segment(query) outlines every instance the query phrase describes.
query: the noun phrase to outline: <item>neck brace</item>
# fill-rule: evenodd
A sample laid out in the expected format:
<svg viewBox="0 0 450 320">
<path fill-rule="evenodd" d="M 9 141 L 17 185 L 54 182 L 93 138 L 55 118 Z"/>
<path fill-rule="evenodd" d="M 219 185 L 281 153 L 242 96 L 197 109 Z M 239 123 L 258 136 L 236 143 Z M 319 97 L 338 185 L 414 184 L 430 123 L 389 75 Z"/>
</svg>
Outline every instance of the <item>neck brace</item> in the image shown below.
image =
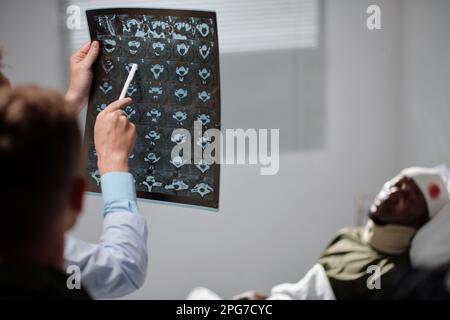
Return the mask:
<svg viewBox="0 0 450 320">
<path fill-rule="evenodd" d="M 416 229 L 408 226 L 390 224 L 382 226 L 376 224 L 371 220 L 369 220 L 365 227 L 363 234 L 363 241 L 367 242 L 375 249 L 381 252 L 389 254 L 400 254 L 407 250 L 411 246 L 411 241 L 417 231 Z"/>
</svg>

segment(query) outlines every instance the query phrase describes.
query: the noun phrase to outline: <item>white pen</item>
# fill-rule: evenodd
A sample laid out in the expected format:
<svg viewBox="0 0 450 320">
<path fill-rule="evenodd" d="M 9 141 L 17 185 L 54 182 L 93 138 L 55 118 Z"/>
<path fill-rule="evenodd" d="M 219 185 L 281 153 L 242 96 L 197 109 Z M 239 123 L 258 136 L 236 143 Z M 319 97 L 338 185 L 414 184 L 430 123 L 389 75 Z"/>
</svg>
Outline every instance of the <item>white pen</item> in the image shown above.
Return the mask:
<svg viewBox="0 0 450 320">
<path fill-rule="evenodd" d="M 121 93 L 119 99 L 121 99 L 125 98 L 126 93 L 131 82 L 134 76 L 138 66 L 137 64 L 132 64 L 132 66 Z"/>
</svg>

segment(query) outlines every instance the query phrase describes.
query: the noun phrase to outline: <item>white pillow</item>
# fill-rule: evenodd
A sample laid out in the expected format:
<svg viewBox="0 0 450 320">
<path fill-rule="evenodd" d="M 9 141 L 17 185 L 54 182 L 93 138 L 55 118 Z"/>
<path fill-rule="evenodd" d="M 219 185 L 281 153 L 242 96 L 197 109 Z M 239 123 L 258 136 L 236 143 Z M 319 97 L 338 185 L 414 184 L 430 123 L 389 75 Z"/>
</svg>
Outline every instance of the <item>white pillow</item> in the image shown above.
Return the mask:
<svg viewBox="0 0 450 320">
<path fill-rule="evenodd" d="M 440 266 L 450 261 L 450 203 L 447 203 L 432 219 L 421 228 L 418 231 L 413 239 L 410 251 L 411 262 L 414 267 L 419 268 L 432 268 Z"/>
</svg>

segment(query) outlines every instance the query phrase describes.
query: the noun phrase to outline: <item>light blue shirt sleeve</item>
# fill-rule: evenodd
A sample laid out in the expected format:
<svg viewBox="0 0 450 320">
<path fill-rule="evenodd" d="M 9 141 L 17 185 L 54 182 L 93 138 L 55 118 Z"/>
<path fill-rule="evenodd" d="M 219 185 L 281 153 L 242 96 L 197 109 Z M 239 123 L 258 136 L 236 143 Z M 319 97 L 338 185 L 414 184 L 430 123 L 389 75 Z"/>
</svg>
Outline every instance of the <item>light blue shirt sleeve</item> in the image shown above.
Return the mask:
<svg viewBox="0 0 450 320">
<path fill-rule="evenodd" d="M 104 203 L 104 218 L 100 242 L 96 244 L 86 242 L 69 235 L 65 236 L 65 251 L 64 255 L 66 268 L 72 265 L 79 266 L 81 273 L 81 282 L 93 298 L 118 298 L 135 291 L 143 285 L 146 275 L 148 263 L 148 253 L 147 244 L 148 234 L 146 221 L 142 215 L 138 212 L 133 175 L 125 172 L 112 172 L 101 176 L 101 185 Z"/>
<path fill-rule="evenodd" d="M 125 172 L 110 172 L 101 176 L 101 186 L 104 203 L 104 216 L 112 212 L 127 212 L 138 213 L 138 210 L 136 196 L 135 185 L 133 176 L 129 173 Z"/>
<path fill-rule="evenodd" d="M 94 299 L 122 297 L 142 287 L 145 281 L 148 264 L 148 251 L 147 246 L 148 234 L 146 222 L 142 215 L 128 212 L 115 212 L 107 215 L 104 219 L 101 238 L 99 244 L 88 243 L 70 235 L 65 235 L 65 268 L 74 265 L 79 267 L 81 272 L 81 284 Z"/>
</svg>

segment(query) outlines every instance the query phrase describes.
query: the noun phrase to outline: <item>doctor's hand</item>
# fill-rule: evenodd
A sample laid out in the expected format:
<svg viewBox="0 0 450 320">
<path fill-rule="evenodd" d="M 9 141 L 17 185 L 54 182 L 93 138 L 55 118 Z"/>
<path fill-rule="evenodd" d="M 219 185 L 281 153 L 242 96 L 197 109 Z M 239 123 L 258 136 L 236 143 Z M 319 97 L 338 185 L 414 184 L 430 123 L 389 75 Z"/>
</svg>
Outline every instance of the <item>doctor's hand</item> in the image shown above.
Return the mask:
<svg viewBox="0 0 450 320">
<path fill-rule="evenodd" d="M 96 40 L 85 44 L 76 52 L 70 57 L 70 81 L 69 88 L 65 96 L 67 100 L 73 104 L 79 114 L 87 103 L 93 76 L 92 67 L 99 53 L 99 44 Z"/>
<path fill-rule="evenodd" d="M 128 172 L 128 159 L 136 138 L 136 129 L 134 124 L 130 123 L 127 117 L 122 109 L 132 103 L 132 98 L 123 98 L 112 103 L 98 114 L 94 128 L 94 141 L 98 159 L 98 168 L 101 175 L 110 172 Z"/>
</svg>

